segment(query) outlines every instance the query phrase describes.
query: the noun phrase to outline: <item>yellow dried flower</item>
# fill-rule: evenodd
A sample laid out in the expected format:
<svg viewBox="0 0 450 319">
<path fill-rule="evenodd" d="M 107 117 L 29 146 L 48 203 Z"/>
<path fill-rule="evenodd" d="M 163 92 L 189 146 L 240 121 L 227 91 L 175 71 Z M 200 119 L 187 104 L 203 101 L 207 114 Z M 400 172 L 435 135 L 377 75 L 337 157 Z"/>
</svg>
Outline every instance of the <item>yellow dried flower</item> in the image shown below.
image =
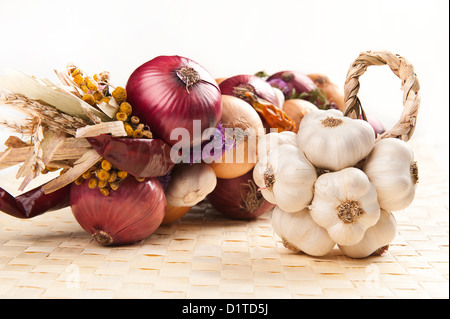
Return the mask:
<svg viewBox="0 0 450 319">
<path fill-rule="evenodd" d="M 97 179 L 93 178 L 91 178 L 88 183 L 89 188 L 91 188 L 92 189 L 97 187 L 98 183 Z"/>
<path fill-rule="evenodd" d="M 94 98 L 91 94 L 86 94 L 82 96 L 82 100 L 89 104 L 93 106 L 96 102 Z"/>
<path fill-rule="evenodd" d="M 147 130 L 144 130 L 143 132 L 143 136 L 147 138 L 151 138 L 150 139 L 153 137 L 151 131 Z"/>
<path fill-rule="evenodd" d="M 119 171 L 117 174 L 117 176 L 121 179 L 123 179 L 127 177 L 128 173 L 124 171 Z"/>
<path fill-rule="evenodd" d="M 116 87 L 111 94 L 118 104 L 120 104 L 125 101 L 127 97 L 126 90 L 122 87 Z"/>
<path fill-rule="evenodd" d="M 97 91 L 96 90 L 93 94 L 94 99 L 97 101 L 101 101 L 103 98 L 103 94 L 101 92 Z"/>
<path fill-rule="evenodd" d="M 117 120 L 125 122 L 127 120 L 128 116 L 123 112 L 120 112 L 116 113 L 116 118 Z"/>
<path fill-rule="evenodd" d="M 84 94 L 85 92 L 86 94 L 89 93 L 89 90 L 87 86 L 85 85 L 81 85 L 81 87 L 80 87 Z"/>
<path fill-rule="evenodd" d="M 127 136 L 133 136 L 133 133 L 134 131 L 131 125 L 127 123 L 124 123 L 125 130 L 127 134 Z"/>
<path fill-rule="evenodd" d="M 130 120 L 132 124 L 136 125 L 139 124 L 140 120 L 137 116 L 132 116 Z"/>
<path fill-rule="evenodd" d="M 143 136 L 143 132 L 142 130 L 138 130 L 138 129 L 134 131 L 133 134 L 133 138 L 142 138 Z"/>
<path fill-rule="evenodd" d="M 110 176 L 109 172 L 103 169 L 100 169 L 97 173 L 97 178 L 101 181 L 106 181 L 108 180 Z"/>
<path fill-rule="evenodd" d="M 103 161 L 102 159 L 101 165 L 102 169 L 106 171 L 109 171 L 112 167 L 111 163 L 108 161 L 104 159 Z"/>
<path fill-rule="evenodd" d="M 106 188 L 100 188 L 99 191 L 100 191 L 102 195 L 107 196 L 109 195 L 109 190 Z"/>
<path fill-rule="evenodd" d="M 118 176 L 117 172 L 113 170 L 112 172 L 111 170 L 110 176 L 108 180 L 109 183 L 112 183 L 116 181 L 118 177 Z"/>
<path fill-rule="evenodd" d="M 81 70 L 77 68 L 76 68 L 72 71 L 71 75 L 74 79 L 76 76 L 81 74 Z M 72 67 L 71 69 L 73 69 Z"/>
<path fill-rule="evenodd" d="M 81 185 L 84 180 L 81 176 L 79 177 L 74 181 L 76 185 Z"/>
<path fill-rule="evenodd" d="M 84 83 L 84 79 L 81 74 L 76 74 L 78 75 L 74 76 L 73 81 L 79 86 L 80 86 Z"/>
<path fill-rule="evenodd" d="M 85 80 L 85 82 L 88 88 L 93 91 L 97 91 L 98 89 L 98 85 L 92 80 L 88 77 L 86 77 Z"/>
<path fill-rule="evenodd" d="M 127 102 L 122 102 L 120 105 L 120 111 L 124 113 L 128 116 L 130 116 L 132 112 L 132 108 L 130 104 Z"/>
<path fill-rule="evenodd" d="M 100 188 L 104 188 L 108 186 L 108 182 L 106 181 L 100 181 L 102 180 L 98 181 L 98 187 Z"/>
<path fill-rule="evenodd" d="M 103 103 L 109 104 L 109 103 L 111 99 L 111 97 L 104 97 L 99 101 L 101 102 L 105 102 Z"/>
<path fill-rule="evenodd" d="M 112 190 L 117 190 L 119 187 L 120 183 L 118 182 L 110 182 L 109 185 Z"/>
</svg>

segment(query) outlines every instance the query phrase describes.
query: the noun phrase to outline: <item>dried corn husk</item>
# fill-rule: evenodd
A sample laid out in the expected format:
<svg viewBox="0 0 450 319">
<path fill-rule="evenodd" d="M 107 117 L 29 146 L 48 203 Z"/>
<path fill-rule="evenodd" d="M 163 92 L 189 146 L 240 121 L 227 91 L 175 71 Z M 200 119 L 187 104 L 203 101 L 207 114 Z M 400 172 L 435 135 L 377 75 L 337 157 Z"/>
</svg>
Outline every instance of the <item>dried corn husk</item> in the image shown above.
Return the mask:
<svg viewBox="0 0 450 319">
<path fill-rule="evenodd" d="M 121 137 L 128 136 L 125 130 L 124 125 L 122 121 L 114 121 L 112 122 L 103 122 L 95 125 L 91 125 L 87 126 L 77 129 L 76 134 L 76 138 L 89 137 L 97 136 L 101 134 L 111 134 L 112 136 Z"/>
<path fill-rule="evenodd" d="M 60 87 L 52 83 L 48 79 L 41 80 L 16 71 L 11 71 L 0 78 L 0 86 L 15 93 L 25 95 L 27 98 L 42 101 L 56 108 L 62 112 L 70 115 L 79 117 L 86 121 L 90 121 L 94 123 L 99 123 L 102 121 L 108 121 L 111 119 L 101 111 L 94 108 L 76 96 L 64 90 Z"/>
<path fill-rule="evenodd" d="M 73 182 L 86 171 L 99 161 L 102 157 L 93 149 L 86 152 L 80 159 L 75 162 L 73 167 L 66 172 L 50 182 L 46 184 L 42 187 L 45 194 L 51 193 Z"/>
<path fill-rule="evenodd" d="M 57 148 L 52 151 L 52 154 L 48 160 L 48 163 L 62 163 L 66 164 L 79 159 L 88 151 L 93 149 L 90 144 L 85 138 L 76 139 L 78 138 L 66 138 L 64 142 Z M 29 156 L 33 146 L 28 145 L 23 147 L 9 148 L 3 152 L 0 152 L 0 170 L 25 162 Z"/>
</svg>

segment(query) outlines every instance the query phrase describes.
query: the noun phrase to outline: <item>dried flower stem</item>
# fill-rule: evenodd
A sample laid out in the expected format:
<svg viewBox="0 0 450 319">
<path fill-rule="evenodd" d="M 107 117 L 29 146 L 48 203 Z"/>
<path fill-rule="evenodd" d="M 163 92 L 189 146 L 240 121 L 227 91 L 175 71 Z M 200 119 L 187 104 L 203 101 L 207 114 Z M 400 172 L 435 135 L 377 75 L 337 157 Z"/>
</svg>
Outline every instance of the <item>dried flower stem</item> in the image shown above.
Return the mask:
<svg viewBox="0 0 450 319">
<path fill-rule="evenodd" d="M 20 94 L 9 93 L 0 95 L 0 101 L 4 104 L 9 105 L 35 118 L 41 119 L 43 124 L 50 130 L 54 132 L 60 132 L 62 131 L 70 135 L 75 136 L 77 129 L 88 125 L 85 121 L 78 117 L 76 117 L 60 112 L 55 108 L 51 106 L 35 100 L 30 99 Z M 19 132 L 24 133 L 30 133 L 29 131 L 25 130 L 23 126 L 12 124 L 6 121 L 2 121 L 1 124 L 14 129 Z M 32 120 L 28 119 L 28 121 L 34 121 L 34 119 Z"/>
</svg>

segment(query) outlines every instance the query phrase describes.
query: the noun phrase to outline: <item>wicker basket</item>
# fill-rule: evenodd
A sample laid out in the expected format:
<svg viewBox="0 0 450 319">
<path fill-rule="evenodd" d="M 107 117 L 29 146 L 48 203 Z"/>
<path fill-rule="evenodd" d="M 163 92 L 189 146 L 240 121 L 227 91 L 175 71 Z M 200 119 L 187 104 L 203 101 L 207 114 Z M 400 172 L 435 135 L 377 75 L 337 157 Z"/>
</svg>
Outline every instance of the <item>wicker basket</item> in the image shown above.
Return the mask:
<svg viewBox="0 0 450 319">
<path fill-rule="evenodd" d="M 357 96 L 360 86 L 359 77 L 364 74 L 369 66 L 374 65 L 388 65 L 393 72 L 402 80 L 403 102 L 404 108 L 399 121 L 389 130 L 380 135 L 377 139 L 392 137 L 407 141 L 411 138 L 414 132 L 420 103 L 420 97 L 419 92 L 420 86 L 412 64 L 408 62 L 405 58 L 387 51 L 367 51 L 360 54 L 350 67 L 347 76 L 344 89 L 344 98 L 346 110 L 345 115 L 353 118 L 357 118 L 361 116 L 366 120 L 366 116 L 359 99 Z"/>
</svg>

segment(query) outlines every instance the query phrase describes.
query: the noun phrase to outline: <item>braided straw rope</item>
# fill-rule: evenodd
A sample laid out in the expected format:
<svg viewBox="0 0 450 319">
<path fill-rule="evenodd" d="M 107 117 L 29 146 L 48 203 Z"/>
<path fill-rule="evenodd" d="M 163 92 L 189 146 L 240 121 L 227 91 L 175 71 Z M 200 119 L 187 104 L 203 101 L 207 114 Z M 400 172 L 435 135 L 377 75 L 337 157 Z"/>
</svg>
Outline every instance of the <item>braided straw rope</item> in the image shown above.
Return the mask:
<svg viewBox="0 0 450 319">
<path fill-rule="evenodd" d="M 395 75 L 396 75 L 402 80 L 403 102 L 404 107 L 399 121 L 389 130 L 378 136 L 377 140 L 384 138 L 399 138 L 407 142 L 411 137 L 415 129 L 416 121 L 420 103 L 420 97 L 419 92 L 420 86 L 412 65 L 405 58 L 386 51 L 367 51 L 360 54 L 350 67 L 347 76 L 344 89 L 344 98 L 346 110 L 344 115 L 354 118 L 359 118 L 360 114 L 366 120 L 366 116 L 357 95 L 360 87 L 359 78 L 367 69 L 370 65 L 388 65 Z"/>
</svg>

